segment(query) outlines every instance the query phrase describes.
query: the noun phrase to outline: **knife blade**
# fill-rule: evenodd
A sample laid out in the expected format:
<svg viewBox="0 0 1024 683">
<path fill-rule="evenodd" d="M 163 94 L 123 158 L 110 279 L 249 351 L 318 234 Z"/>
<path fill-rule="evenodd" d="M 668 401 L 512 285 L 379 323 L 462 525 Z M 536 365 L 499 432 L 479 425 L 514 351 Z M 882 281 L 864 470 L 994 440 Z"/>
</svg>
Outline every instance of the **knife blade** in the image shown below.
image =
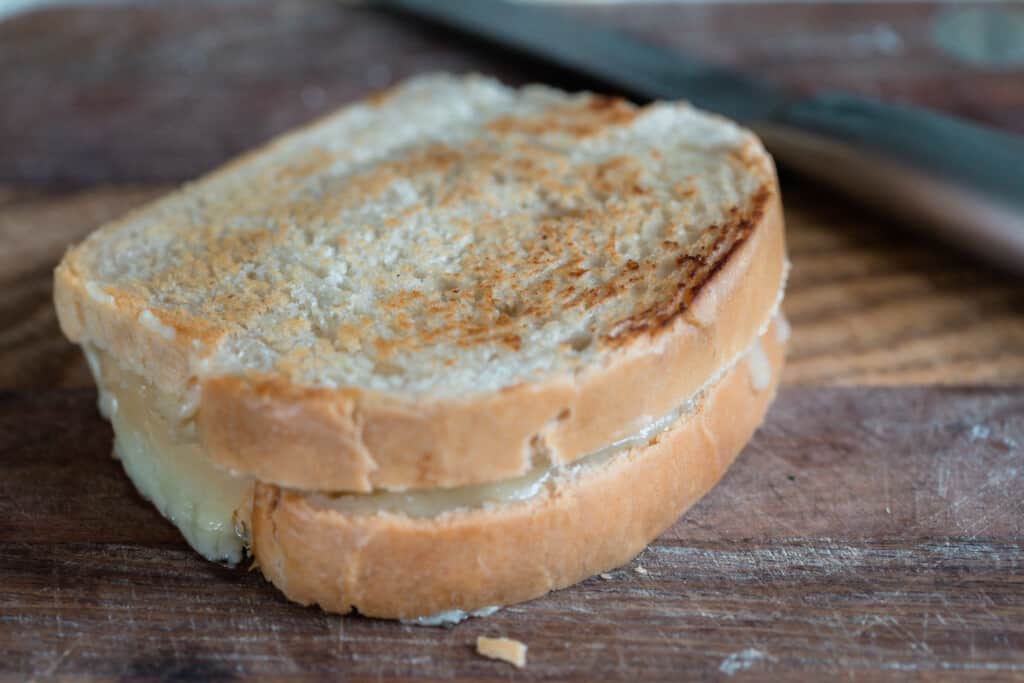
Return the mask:
<svg viewBox="0 0 1024 683">
<path fill-rule="evenodd" d="M 888 213 L 914 227 L 950 241 L 1005 268 L 1024 274 L 1024 138 L 917 107 L 889 104 L 845 93 L 824 92 L 808 97 L 797 96 L 752 77 L 653 45 L 607 28 L 580 23 L 551 8 L 493 0 L 383 0 L 384 5 L 524 54 L 567 68 L 641 100 L 684 99 L 701 108 L 733 118 L 754 129 L 780 164 L 809 176 Z"/>
</svg>

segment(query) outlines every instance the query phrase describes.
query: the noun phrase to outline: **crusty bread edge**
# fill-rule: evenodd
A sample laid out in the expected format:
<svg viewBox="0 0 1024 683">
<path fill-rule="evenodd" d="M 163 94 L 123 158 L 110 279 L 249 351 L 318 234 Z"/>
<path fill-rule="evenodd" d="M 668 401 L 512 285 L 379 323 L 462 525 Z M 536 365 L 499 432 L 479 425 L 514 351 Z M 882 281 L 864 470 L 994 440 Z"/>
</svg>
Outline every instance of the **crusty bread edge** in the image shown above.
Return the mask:
<svg viewBox="0 0 1024 683">
<path fill-rule="evenodd" d="M 163 391 L 172 394 L 183 394 L 190 389 L 195 381 L 192 361 L 216 345 L 221 336 L 194 316 L 181 315 L 176 318 L 165 311 L 149 311 L 162 326 L 141 326 L 139 316 L 149 309 L 141 299 L 123 291 L 111 292 L 90 288 L 79 261 L 88 244 L 106 232 L 115 231 L 161 206 L 172 205 L 192 186 L 220 179 L 259 159 L 271 156 L 295 140 L 330 122 L 340 114 L 363 102 L 378 106 L 388 99 L 396 85 L 360 102 L 326 114 L 279 135 L 237 156 L 179 188 L 100 227 L 80 243 L 68 249 L 54 272 L 54 302 L 60 329 L 69 340 L 78 344 L 88 342 L 107 352 L 132 371 L 143 375 Z"/>
<path fill-rule="evenodd" d="M 523 384 L 462 399 L 424 399 L 412 401 L 348 388 L 339 390 L 302 388 L 281 380 L 234 376 L 213 377 L 204 381 L 198 421 L 202 438 L 212 457 L 224 467 L 291 488 L 358 491 L 447 487 L 505 479 L 524 474 L 545 451 L 556 462 L 569 462 L 638 430 L 648 420 L 669 412 L 741 353 L 774 315 L 785 279 L 785 248 L 782 209 L 775 185 L 756 211 L 750 233 L 700 291 L 689 307 L 664 328 L 636 336 L 609 354 L 604 364 L 574 376 L 560 376 L 544 383 Z"/>
<path fill-rule="evenodd" d="M 292 600 L 344 614 L 354 609 L 365 615 L 388 618 L 412 618 L 457 609 L 468 611 L 529 600 L 629 561 L 715 485 L 760 424 L 777 390 L 785 348 L 772 329 L 761 340 L 772 370 L 769 386 L 758 389 L 746 362 L 740 362 L 704 392 L 695 411 L 649 445 L 582 472 L 577 479 L 560 485 L 555 492 L 521 502 L 421 519 L 392 514 L 348 514 L 313 504 L 302 493 L 286 491 L 272 485 L 257 484 L 252 520 L 253 550 L 263 573 Z"/>
<path fill-rule="evenodd" d="M 612 352 L 603 364 L 576 375 L 509 387 L 500 391 L 452 399 L 412 399 L 352 388 L 326 389 L 297 386 L 281 378 L 230 376 L 196 377 L 193 363 L 219 342 L 218 333 L 195 320 L 175 319 L 162 311 L 148 311 L 142 301 L 125 293 L 92 291 L 79 271 L 80 246 L 70 250 L 55 272 L 54 298 L 61 328 L 71 341 L 92 343 L 167 392 L 184 396 L 202 382 L 197 418 L 201 440 L 214 462 L 229 470 L 285 486 L 306 489 L 363 491 L 448 487 L 505 479 L 523 474 L 541 457 L 567 463 L 640 428 L 644 421 L 668 412 L 738 355 L 773 315 L 785 278 L 785 245 L 781 203 L 771 159 L 753 138 L 744 153 L 768 190 L 751 210 L 749 234 L 702 287 L 688 308 L 661 329 L 637 334 Z M 272 150 L 295 132 L 248 153 L 205 177 L 213 178 Z M 141 322 L 147 311 L 156 325 Z M 107 226 L 112 230 L 131 216 Z"/>
<path fill-rule="evenodd" d="M 781 202 L 773 190 L 748 237 L 704 286 L 686 311 L 665 328 L 636 337 L 613 354 L 609 363 L 576 377 L 560 377 L 546 384 L 525 384 L 463 400 L 423 400 L 413 403 L 393 397 L 350 389 L 333 390 L 298 387 L 283 381 L 254 382 L 244 377 L 211 377 L 204 382 L 198 414 L 201 437 L 213 460 L 225 468 L 274 483 L 302 489 L 366 491 L 376 489 L 451 487 L 514 477 L 528 471 L 539 437 L 559 462 L 569 462 L 638 429 L 641 421 L 670 411 L 745 348 L 774 311 L 785 275 L 785 248 Z M 184 395 L 189 387 L 189 359 L 195 347 L 216 341 L 173 333 L 139 323 L 144 308 L 130 299 L 89 292 L 70 257 L 56 269 L 55 300 L 62 329 L 72 341 L 89 341 L 156 383 Z"/>
<path fill-rule="evenodd" d="M 112 295 L 101 291 L 90 290 L 88 283 L 79 272 L 77 257 L 81 244 L 68 252 L 54 272 L 54 302 L 60 327 L 67 339 L 79 344 L 89 343 L 108 352 L 129 369 L 145 377 L 170 394 L 185 395 L 191 380 L 189 366 L 195 337 L 170 332 L 175 328 L 141 324 L 140 318 L 148 309 L 133 297 L 125 294 Z"/>
</svg>

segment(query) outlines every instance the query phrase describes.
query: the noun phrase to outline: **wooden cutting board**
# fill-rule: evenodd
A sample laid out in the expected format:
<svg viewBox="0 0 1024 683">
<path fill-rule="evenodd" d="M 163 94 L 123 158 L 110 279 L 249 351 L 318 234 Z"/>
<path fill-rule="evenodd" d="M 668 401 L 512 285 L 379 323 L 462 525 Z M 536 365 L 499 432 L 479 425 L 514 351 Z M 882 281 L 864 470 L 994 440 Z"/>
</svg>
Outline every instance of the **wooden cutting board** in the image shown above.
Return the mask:
<svg viewBox="0 0 1024 683">
<path fill-rule="evenodd" d="M 204 2 L 52 9 L 0 22 L 0 549 L 0 680 L 98 679 L 219 680 L 254 678 L 376 680 L 431 679 L 683 680 L 717 677 L 1024 679 L 1024 286 L 785 173 L 782 177 L 792 270 L 785 308 L 794 326 L 784 390 L 767 423 L 719 487 L 631 565 L 568 590 L 449 629 L 426 629 L 357 618 L 341 618 L 289 604 L 256 574 L 204 563 L 133 490 L 110 455 L 110 428 L 97 416 L 82 356 L 59 335 L 50 300 L 51 270 L 66 246 L 101 224 L 278 132 L 397 79 L 425 70 L 485 71 L 515 82 L 537 80 L 574 87 L 576 78 L 377 11 L 324 1 Z M 578 15 L 758 73 L 799 90 L 833 87 L 928 105 L 1024 133 L 1024 67 L 980 65 L 938 38 L 978 26 L 1012 25 L 1017 7 L 977 2 L 966 8 L 935 2 L 801 4 L 698 4 L 576 8 Z M 523 671 L 475 657 L 471 644 L 479 634 L 515 636 L 529 644 L 529 666 Z M 907 383 L 955 386 L 866 387 Z"/>
<path fill-rule="evenodd" d="M 225 569 L 202 560 L 132 487 L 110 454 L 110 429 L 95 412 L 93 391 L 83 390 L 0 395 L 0 665 L 0 677 L 13 680 L 83 675 L 98 679 L 228 680 L 256 677 L 366 679 L 682 680 L 746 674 L 774 680 L 790 675 L 818 681 L 828 676 L 1024 677 L 1024 389 L 801 388 L 784 390 L 765 424 L 717 489 L 628 566 L 543 598 L 450 628 L 419 627 L 355 617 L 343 618 L 289 603 L 255 572 Z M 473 654 L 477 635 L 506 635 L 528 643 L 528 667 L 521 672 Z"/>
</svg>

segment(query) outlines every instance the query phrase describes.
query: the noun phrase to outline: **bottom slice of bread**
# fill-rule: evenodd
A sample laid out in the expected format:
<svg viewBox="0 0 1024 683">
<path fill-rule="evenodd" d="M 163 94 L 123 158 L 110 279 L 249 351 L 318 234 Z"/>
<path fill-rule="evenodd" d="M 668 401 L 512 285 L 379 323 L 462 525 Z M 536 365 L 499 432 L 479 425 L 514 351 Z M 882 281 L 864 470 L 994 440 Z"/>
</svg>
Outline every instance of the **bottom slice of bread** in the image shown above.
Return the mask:
<svg viewBox="0 0 1024 683">
<path fill-rule="evenodd" d="M 227 473 L 211 464 L 197 441 L 188 403 L 159 391 L 100 352 L 86 349 L 101 392 L 100 407 L 116 428 L 115 450 L 136 487 L 176 524 L 194 548 L 209 559 L 237 563 L 247 548 L 255 555 L 265 575 L 294 600 L 343 613 L 355 609 L 366 615 L 417 620 L 426 624 L 443 623 L 542 595 L 628 561 L 718 481 L 761 421 L 773 397 L 782 366 L 786 324 L 779 316 L 744 355 L 671 414 L 657 418 L 629 439 L 608 446 L 568 466 L 542 467 L 520 478 L 452 489 L 356 494 L 293 491 Z"/>
<path fill-rule="evenodd" d="M 424 517 L 388 510 L 360 510 L 323 495 L 287 490 L 257 482 L 252 507 L 252 549 L 264 574 L 293 601 L 343 613 L 355 610 L 367 616 L 409 619 L 442 613 L 459 614 L 528 600 L 628 562 L 717 483 L 761 422 L 776 391 L 783 362 L 784 322 L 780 317 L 747 354 L 693 400 L 692 409 L 647 443 L 596 462 L 583 462 L 548 477 L 530 497 L 504 502 L 485 502 L 471 509 L 459 506 Z"/>
</svg>

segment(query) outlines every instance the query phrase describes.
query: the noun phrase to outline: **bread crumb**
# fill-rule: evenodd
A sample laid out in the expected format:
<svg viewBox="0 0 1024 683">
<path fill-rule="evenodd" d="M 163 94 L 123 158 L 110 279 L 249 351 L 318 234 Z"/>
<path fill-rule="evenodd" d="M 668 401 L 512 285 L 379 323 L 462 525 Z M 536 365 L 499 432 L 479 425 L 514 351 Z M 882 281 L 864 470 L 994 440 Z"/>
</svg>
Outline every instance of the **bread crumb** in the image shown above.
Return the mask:
<svg viewBox="0 0 1024 683">
<path fill-rule="evenodd" d="M 641 565 L 637 565 L 634 569 L 635 572 L 642 575 L 648 575 L 649 573 L 647 569 Z"/>
<path fill-rule="evenodd" d="M 599 574 L 599 577 L 604 580 L 610 580 L 613 578 L 611 574 L 607 573 L 603 573 Z"/>
<path fill-rule="evenodd" d="M 525 667 L 527 646 L 520 641 L 503 637 L 494 638 L 479 636 L 476 642 L 476 652 L 485 657 L 507 662 L 519 668 Z"/>
</svg>

